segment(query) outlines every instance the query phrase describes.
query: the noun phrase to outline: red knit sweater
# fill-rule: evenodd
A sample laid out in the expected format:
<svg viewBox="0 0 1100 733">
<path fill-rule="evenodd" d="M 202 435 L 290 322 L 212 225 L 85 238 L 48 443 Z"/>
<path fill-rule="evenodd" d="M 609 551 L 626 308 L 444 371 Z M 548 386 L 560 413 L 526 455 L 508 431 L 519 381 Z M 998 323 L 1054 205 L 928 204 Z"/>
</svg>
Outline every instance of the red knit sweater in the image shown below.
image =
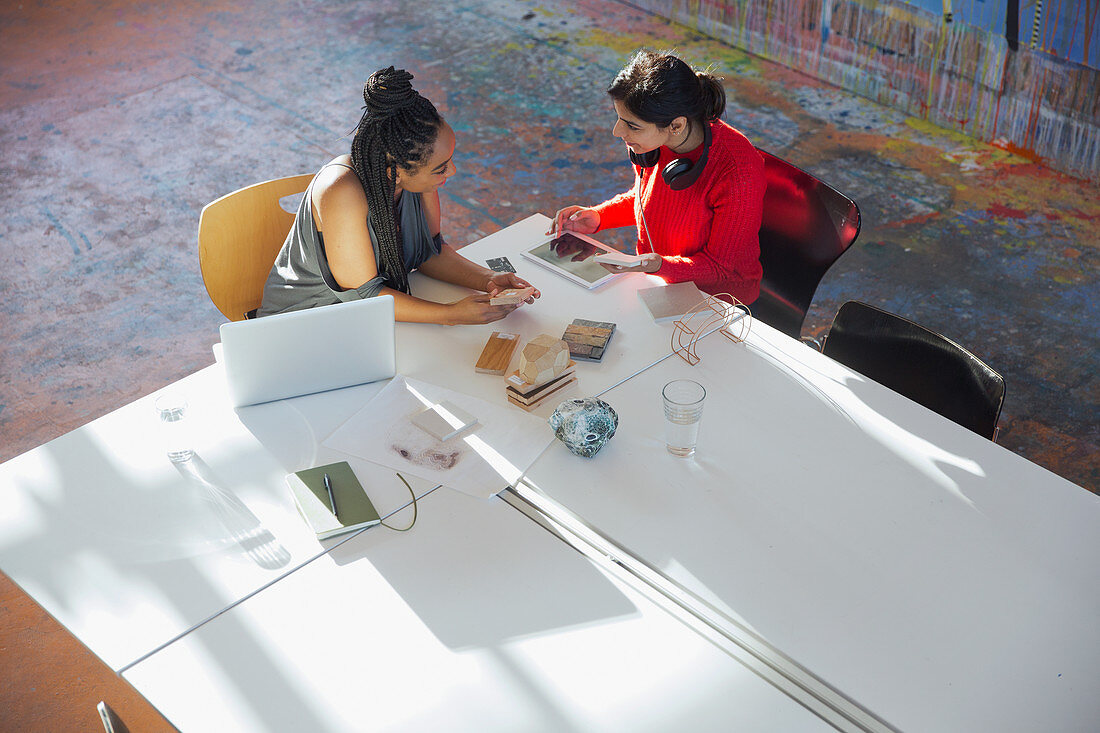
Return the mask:
<svg viewBox="0 0 1100 733">
<path fill-rule="evenodd" d="M 746 304 L 758 297 L 762 270 L 759 260 L 759 239 L 765 183 L 763 159 L 752 144 L 743 134 L 720 120 L 711 124 L 712 143 L 704 172 L 694 184 L 682 191 L 672 191 L 661 177 L 661 170 L 675 157 L 686 157 L 694 161 L 702 155 L 703 146 L 681 156 L 662 146 L 658 164 L 650 168 L 635 167 L 635 184 L 632 189 L 596 206 L 601 218 L 600 230 L 636 224 L 639 230 L 638 253 L 654 252 L 662 256 L 662 265 L 656 274 L 667 282 L 693 281 L 702 289 L 711 293 L 729 292 Z M 636 213 L 636 196 L 644 208 L 646 231 Z"/>
</svg>

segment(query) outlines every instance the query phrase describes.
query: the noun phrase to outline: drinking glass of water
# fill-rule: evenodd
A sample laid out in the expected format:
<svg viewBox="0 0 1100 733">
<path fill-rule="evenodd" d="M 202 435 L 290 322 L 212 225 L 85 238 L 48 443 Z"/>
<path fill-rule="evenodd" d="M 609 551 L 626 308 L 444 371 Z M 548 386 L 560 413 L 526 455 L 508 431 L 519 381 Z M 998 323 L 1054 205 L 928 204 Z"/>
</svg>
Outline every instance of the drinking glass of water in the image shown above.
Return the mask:
<svg viewBox="0 0 1100 733">
<path fill-rule="evenodd" d="M 190 460 L 194 454 L 190 426 L 187 420 L 187 401 L 184 395 L 178 392 L 166 392 L 157 397 L 154 404 L 161 422 L 161 433 L 168 458 L 173 462 L 179 463 Z"/>
<path fill-rule="evenodd" d="M 695 452 L 698 433 L 706 392 L 702 385 L 692 380 L 680 379 L 667 383 L 662 391 L 665 419 L 666 445 L 668 452 L 677 457 L 692 457 Z"/>
</svg>

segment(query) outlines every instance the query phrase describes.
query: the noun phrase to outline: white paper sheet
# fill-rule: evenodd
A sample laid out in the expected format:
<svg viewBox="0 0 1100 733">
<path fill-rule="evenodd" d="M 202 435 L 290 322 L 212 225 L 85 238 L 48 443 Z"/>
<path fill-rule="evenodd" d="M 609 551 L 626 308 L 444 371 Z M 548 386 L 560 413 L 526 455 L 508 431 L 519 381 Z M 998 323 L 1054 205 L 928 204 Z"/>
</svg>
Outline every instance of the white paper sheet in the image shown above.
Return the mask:
<svg viewBox="0 0 1100 733">
<path fill-rule="evenodd" d="M 482 498 L 487 498 L 514 484 L 554 438 L 553 432 L 544 420 L 516 409 L 497 406 L 480 399 L 398 375 L 368 403 L 323 441 L 327 447 Z M 427 407 L 447 399 L 477 418 L 478 426 L 447 441 L 439 441 L 414 425 L 410 419 Z"/>
</svg>

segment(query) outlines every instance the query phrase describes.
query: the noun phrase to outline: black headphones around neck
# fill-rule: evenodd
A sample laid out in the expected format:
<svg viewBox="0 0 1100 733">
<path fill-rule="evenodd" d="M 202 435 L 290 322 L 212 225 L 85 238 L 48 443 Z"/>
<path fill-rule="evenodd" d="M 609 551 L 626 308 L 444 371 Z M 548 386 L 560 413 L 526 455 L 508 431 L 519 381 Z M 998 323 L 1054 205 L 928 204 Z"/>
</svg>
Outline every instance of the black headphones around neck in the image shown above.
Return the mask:
<svg viewBox="0 0 1100 733">
<path fill-rule="evenodd" d="M 705 168 L 712 139 L 710 123 L 703 122 L 704 136 L 703 151 L 699 159 L 693 163 L 689 158 L 677 158 L 668 163 L 661 172 L 661 176 L 667 185 L 673 190 L 683 190 L 691 186 L 700 176 Z M 660 148 L 639 155 L 630 150 L 629 156 L 632 163 L 643 168 L 650 168 L 656 165 L 660 156 Z"/>
</svg>

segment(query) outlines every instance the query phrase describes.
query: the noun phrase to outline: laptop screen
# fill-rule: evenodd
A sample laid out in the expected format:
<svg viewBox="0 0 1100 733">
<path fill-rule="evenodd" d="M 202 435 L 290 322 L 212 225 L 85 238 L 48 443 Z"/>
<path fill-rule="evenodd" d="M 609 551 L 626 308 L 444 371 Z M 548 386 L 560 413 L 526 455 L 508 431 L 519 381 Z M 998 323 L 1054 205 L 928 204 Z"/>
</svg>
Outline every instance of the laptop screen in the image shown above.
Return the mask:
<svg viewBox="0 0 1100 733">
<path fill-rule="evenodd" d="M 366 383 L 394 376 L 396 369 L 394 328 L 394 299 L 390 294 L 375 297 L 223 324 L 220 328 L 223 364 L 232 405 L 238 407 Z"/>
</svg>

